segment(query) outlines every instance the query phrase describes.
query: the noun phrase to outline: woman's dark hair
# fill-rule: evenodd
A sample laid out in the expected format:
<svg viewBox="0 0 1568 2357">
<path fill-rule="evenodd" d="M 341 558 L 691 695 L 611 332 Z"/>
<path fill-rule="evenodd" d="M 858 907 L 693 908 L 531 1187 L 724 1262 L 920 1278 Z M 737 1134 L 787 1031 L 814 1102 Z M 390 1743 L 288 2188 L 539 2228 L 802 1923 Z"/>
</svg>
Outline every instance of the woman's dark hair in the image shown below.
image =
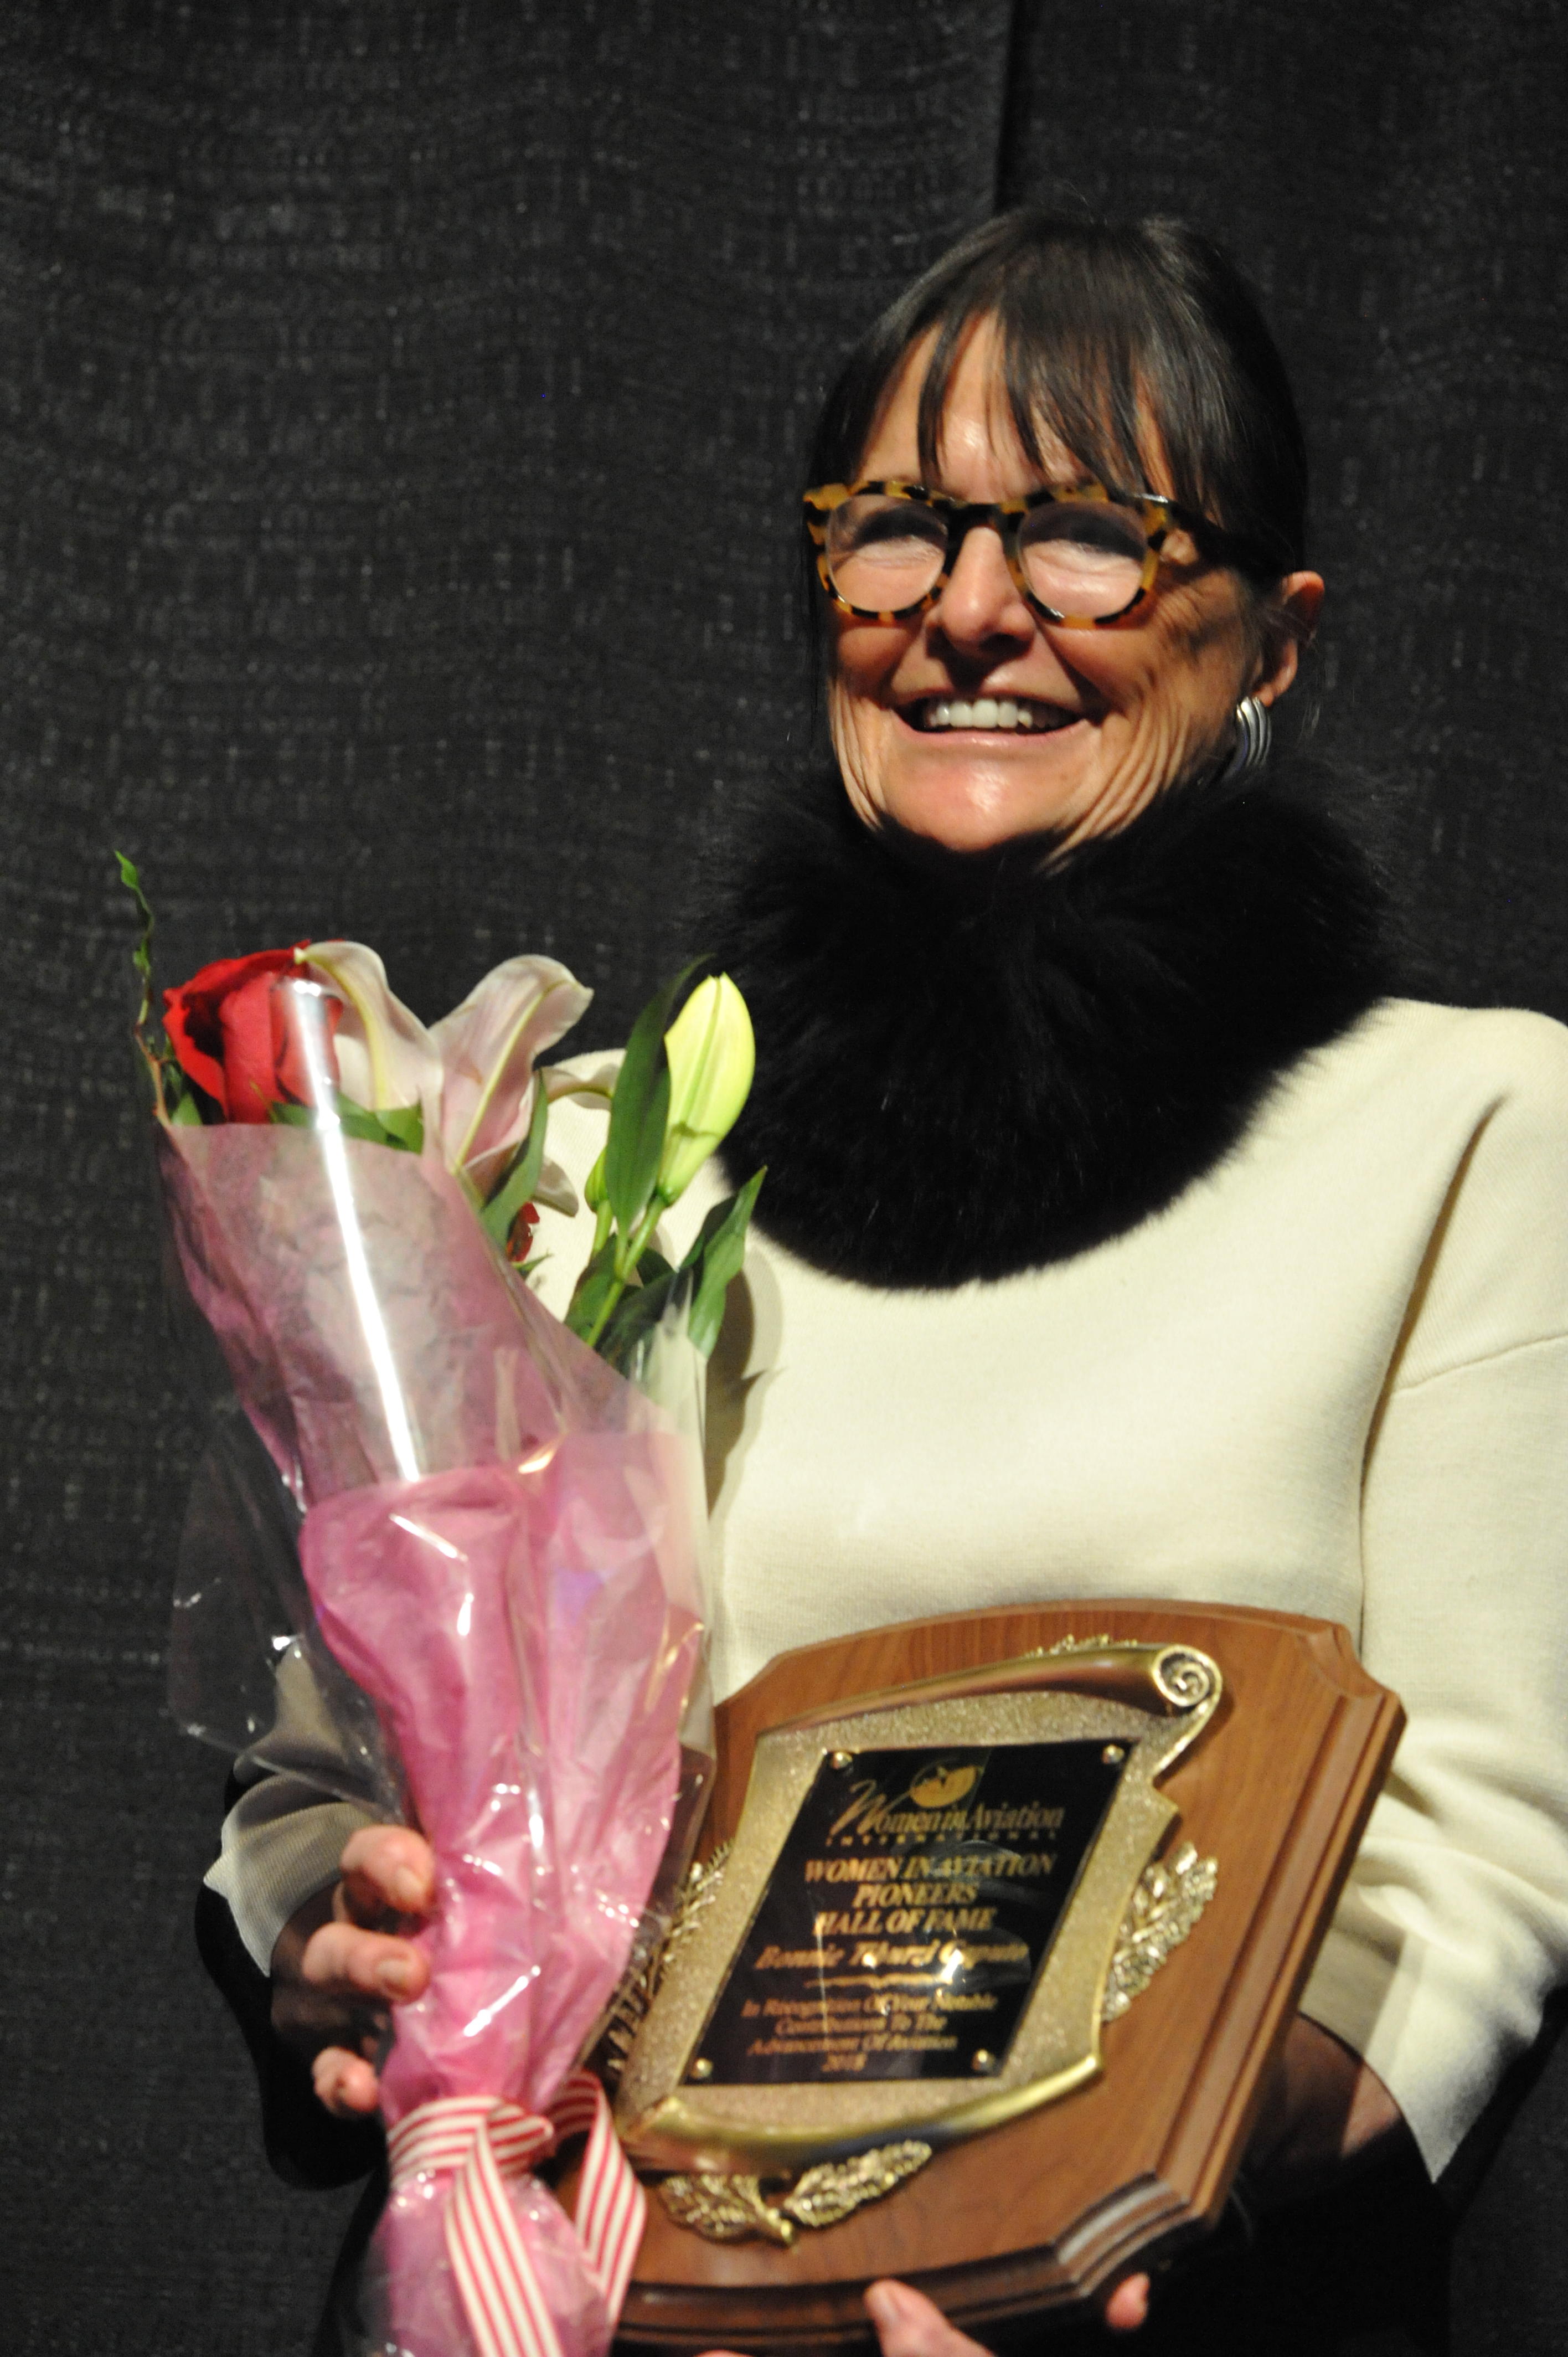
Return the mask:
<svg viewBox="0 0 1568 2357">
<path fill-rule="evenodd" d="M 1157 218 L 1122 225 L 1072 220 L 1028 208 L 998 216 L 969 233 L 884 313 L 854 350 L 824 404 L 811 457 L 811 483 L 854 479 L 886 396 L 913 343 L 936 329 L 918 407 L 921 469 L 933 473 L 944 404 L 966 331 L 977 317 L 993 317 L 1001 331 L 1006 397 L 1021 445 L 1033 465 L 1042 463 L 1042 427 L 1109 488 L 1147 489 L 1144 450 L 1151 422 L 1162 439 L 1176 500 L 1217 523 L 1244 544 L 1240 569 L 1262 587 L 1303 564 L 1308 468 L 1300 422 L 1280 355 L 1240 274 L 1219 248 L 1179 222 Z"/>
</svg>

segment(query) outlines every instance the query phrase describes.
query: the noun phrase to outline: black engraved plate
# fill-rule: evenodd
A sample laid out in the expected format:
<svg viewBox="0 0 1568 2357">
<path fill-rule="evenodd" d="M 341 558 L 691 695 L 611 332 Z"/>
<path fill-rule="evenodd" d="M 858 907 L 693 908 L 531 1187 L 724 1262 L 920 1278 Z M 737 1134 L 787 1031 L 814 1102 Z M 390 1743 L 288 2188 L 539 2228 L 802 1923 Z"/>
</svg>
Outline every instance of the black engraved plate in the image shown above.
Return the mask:
<svg viewBox="0 0 1568 2357">
<path fill-rule="evenodd" d="M 1025 1744 L 874 1750 L 824 1758 L 799 1810 L 743 1944 L 724 1982 L 687 2076 L 711 2085 L 987 2075 L 1000 2066 L 1126 1764 L 1124 1746 L 1097 1738 Z"/>
</svg>

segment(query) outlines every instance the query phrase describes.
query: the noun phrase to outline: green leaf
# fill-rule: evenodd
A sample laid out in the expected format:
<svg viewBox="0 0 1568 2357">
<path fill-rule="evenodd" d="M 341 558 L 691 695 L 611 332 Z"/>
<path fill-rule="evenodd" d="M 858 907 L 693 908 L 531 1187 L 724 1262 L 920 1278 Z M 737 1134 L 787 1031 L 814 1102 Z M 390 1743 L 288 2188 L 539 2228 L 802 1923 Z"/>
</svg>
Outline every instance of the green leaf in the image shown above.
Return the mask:
<svg viewBox="0 0 1568 2357">
<path fill-rule="evenodd" d="M 659 989 L 639 1014 L 630 1035 L 614 1090 L 605 1161 L 605 1184 L 617 1224 L 624 1237 L 629 1237 L 647 1210 L 661 1160 L 670 1104 L 670 1076 L 663 1041 L 676 998 L 696 968 L 693 963 Z"/>
<path fill-rule="evenodd" d="M 612 1310 L 596 1346 L 600 1356 L 619 1372 L 634 1375 L 632 1363 L 645 1337 L 661 1321 L 675 1286 L 690 1280 L 666 1266 L 665 1273 L 646 1285 L 627 1290 Z"/>
<path fill-rule="evenodd" d="M 143 889 L 136 866 L 123 853 L 115 851 L 113 855 L 118 864 L 121 881 L 133 896 L 142 920 L 142 931 L 133 956 L 133 963 L 142 980 L 142 996 L 134 1027 L 139 1033 L 145 1028 L 151 1009 L 152 980 L 151 945 L 155 926 L 154 913 Z"/>
<path fill-rule="evenodd" d="M 730 1215 L 736 1198 L 732 1196 L 718 1202 L 709 1210 L 681 1264 L 682 1269 L 694 1269 L 698 1267 L 707 1248 Z"/>
<path fill-rule="evenodd" d="M 338 1105 L 338 1125 L 345 1135 L 359 1140 L 390 1146 L 402 1144 L 391 1135 L 376 1114 L 353 1105 L 349 1101 L 339 1098 Z"/>
<path fill-rule="evenodd" d="M 481 1224 L 498 1246 L 503 1250 L 519 1211 L 532 1198 L 542 1165 L 548 1116 L 548 1100 L 544 1086 L 536 1082 L 534 1104 L 529 1130 L 494 1193 L 480 1213 Z"/>
<path fill-rule="evenodd" d="M 743 1265 L 746 1230 L 766 1171 L 757 1171 L 736 1195 L 709 1213 L 694 1248 L 700 1256 L 694 1293 L 688 1318 L 688 1332 L 693 1344 L 705 1357 L 711 1353 L 721 1328 L 727 1287 Z"/>
<path fill-rule="evenodd" d="M 410 1106 L 386 1109 L 375 1115 L 391 1141 L 417 1155 L 424 1149 L 424 1107 L 417 1103 Z"/>
<path fill-rule="evenodd" d="M 194 1096 L 188 1092 L 175 1099 L 168 1116 L 172 1125 L 202 1126 L 200 1109 Z"/>
<path fill-rule="evenodd" d="M 587 1340 L 604 1318 L 607 1305 L 620 1284 L 614 1268 L 614 1245 L 612 1241 L 592 1255 L 576 1282 L 564 1322 L 579 1339 Z"/>
<path fill-rule="evenodd" d="M 399 1108 L 385 1115 L 368 1110 L 339 1090 L 335 1092 L 335 1104 L 339 1126 L 345 1135 L 402 1150 L 420 1151 L 423 1133 L 423 1116 L 420 1107 Z M 300 1128 L 319 1127 L 317 1107 L 306 1104 L 274 1101 L 268 1107 L 268 1118 L 274 1124 Z"/>
<path fill-rule="evenodd" d="M 383 1113 L 363 1107 L 339 1089 L 333 1093 L 339 1124 L 345 1135 L 404 1150 L 419 1151 L 423 1142 L 423 1114 L 420 1107 L 394 1108 Z"/>
<path fill-rule="evenodd" d="M 645 1248 L 639 1258 L 638 1267 L 639 1275 L 645 1287 L 655 1281 L 674 1275 L 671 1265 L 650 1244 Z"/>
<path fill-rule="evenodd" d="M 660 1034 L 633 1071 L 623 1098 L 619 1083 L 612 1106 L 611 1127 L 606 1151 L 606 1189 L 613 1216 L 624 1235 L 635 1230 L 650 1198 L 661 1157 L 670 1104 L 670 1077 Z"/>
</svg>

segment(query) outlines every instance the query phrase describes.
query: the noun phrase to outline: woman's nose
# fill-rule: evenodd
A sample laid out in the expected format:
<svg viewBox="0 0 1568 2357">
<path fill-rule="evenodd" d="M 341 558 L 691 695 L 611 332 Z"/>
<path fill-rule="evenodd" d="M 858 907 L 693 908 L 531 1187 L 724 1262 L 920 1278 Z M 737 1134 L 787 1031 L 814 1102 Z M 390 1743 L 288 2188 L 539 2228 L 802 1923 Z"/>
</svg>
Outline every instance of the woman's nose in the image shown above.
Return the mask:
<svg viewBox="0 0 1568 2357">
<path fill-rule="evenodd" d="M 934 623 L 953 645 L 966 649 L 988 647 L 999 640 L 1026 641 L 1034 635 L 1035 614 L 1019 589 L 1005 557 L 1001 536 L 993 527 L 976 525 L 965 534 L 946 584 L 931 612 Z"/>
</svg>

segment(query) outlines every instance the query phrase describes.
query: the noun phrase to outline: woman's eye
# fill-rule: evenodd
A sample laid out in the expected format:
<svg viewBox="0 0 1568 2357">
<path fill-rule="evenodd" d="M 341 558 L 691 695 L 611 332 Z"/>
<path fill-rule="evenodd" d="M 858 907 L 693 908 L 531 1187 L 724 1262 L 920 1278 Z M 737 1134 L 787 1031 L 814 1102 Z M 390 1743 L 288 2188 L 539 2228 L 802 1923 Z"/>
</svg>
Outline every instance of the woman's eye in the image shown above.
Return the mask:
<svg viewBox="0 0 1568 2357">
<path fill-rule="evenodd" d="M 861 553 L 882 549 L 895 551 L 909 545 L 922 549 L 945 544 L 945 534 L 932 517 L 885 511 L 853 520 L 842 542 L 846 550 Z"/>
<path fill-rule="evenodd" d="M 1142 562 L 1147 544 L 1142 527 L 1135 519 L 1115 510 L 1100 507 L 1073 510 L 1057 507 L 1028 520 L 1023 537 L 1026 548 L 1043 548 L 1051 544 L 1086 558 L 1099 557 Z"/>
<path fill-rule="evenodd" d="M 851 607 L 862 611 L 905 611 L 929 597 L 940 576 L 946 557 L 946 528 L 933 512 L 913 502 L 875 495 L 854 498 L 833 511 L 827 529 L 825 551 L 829 576 L 838 595 Z"/>
<path fill-rule="evenodd" d="M 1034 598 L 1051 613 L 1084 620 L 1106 619 L 1126 610 L 1143 593 L 1148 544 L 1139 519 L 1114 506 L 1099 503 L 1079 507 L 1058 502 L 1034 512 L 1026 521 L 1019 545 L 1025 576 Z"/>
</svg>

